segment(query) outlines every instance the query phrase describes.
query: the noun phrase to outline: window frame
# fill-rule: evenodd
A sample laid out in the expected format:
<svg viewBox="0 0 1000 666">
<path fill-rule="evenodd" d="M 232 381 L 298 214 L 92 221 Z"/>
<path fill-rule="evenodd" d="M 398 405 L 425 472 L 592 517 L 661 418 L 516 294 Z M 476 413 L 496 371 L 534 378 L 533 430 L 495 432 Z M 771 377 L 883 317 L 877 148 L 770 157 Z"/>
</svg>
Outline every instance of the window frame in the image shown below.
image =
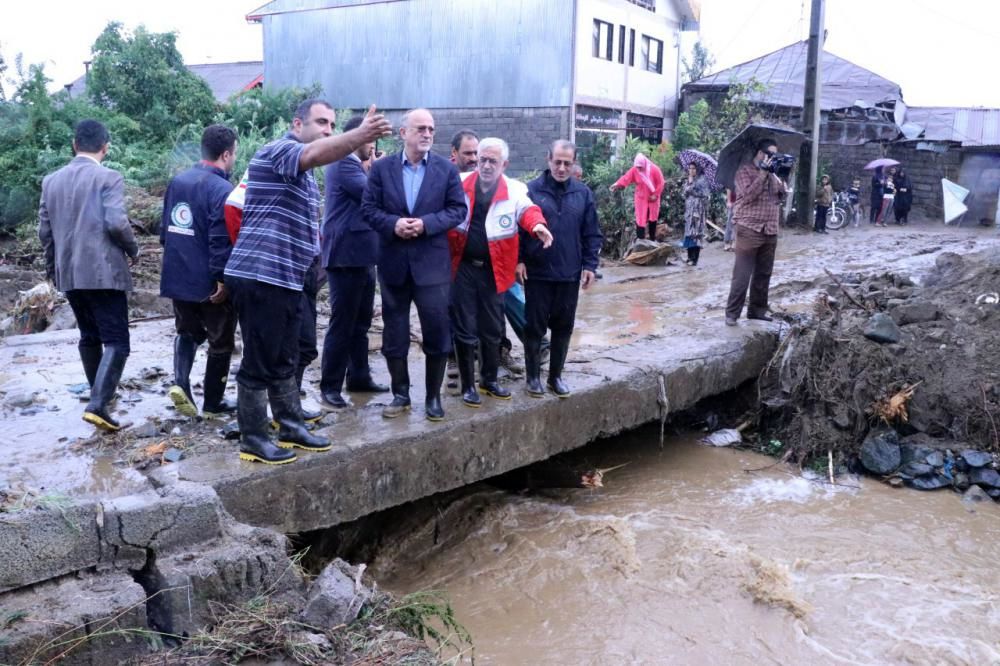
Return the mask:
<svg viewBox="0 0 1000 666">
<path fill-rule="evenodd" d="M 663 53 L 664 41 L 646 34 L 643 34 L 641 51 L 642 59 L 642 68 L 646 71 L 658 74 L 663 74 Z M 653 65 L 652 55 L 654 43 L 656 47 L 656 53 L 655 68 Z"/>
<path fill-rule="evenodd" d="M 614 62 L 614 24 L 595 18 L 593 22 L 592 57 L 611 62 Z M 607 43 L 603 50 L 603 55 L 602 50 L 601 37 L 606 27 Z"/>
</svg>

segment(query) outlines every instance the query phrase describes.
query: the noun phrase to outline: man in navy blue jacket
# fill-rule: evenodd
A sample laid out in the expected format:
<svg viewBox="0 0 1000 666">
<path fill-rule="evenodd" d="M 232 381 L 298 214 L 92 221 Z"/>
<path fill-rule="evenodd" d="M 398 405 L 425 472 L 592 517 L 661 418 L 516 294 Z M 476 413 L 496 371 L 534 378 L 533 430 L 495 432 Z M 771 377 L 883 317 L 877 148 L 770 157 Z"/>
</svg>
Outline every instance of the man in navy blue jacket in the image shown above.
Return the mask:
<svg viewBox="0 0 1000 666">
<path fill-rule="evenodd" d="M 425 407 L 428 420 L 439 421 L 445 416 L 440 399 L 440 391 L 451 343 L 448 309 L 451 268 L 447 231 L 464 221 L 467 211 L 464 193 L 456 167 L 444 158 L 430 153 L 435 129 L 433 117 L 427 109 L 415 109 L 405 114 L 400 131 L 404 146 L 401 152 L 376 161 L 371 170 L 362 205 L 363 215 L 380 237 L 379 277 L 381 288 L 384 327 L 382 349 L 391 377 L 393 400 L 382 412 L 385 418 L 397 417 L 410 409 L 407 357 L 410 343 L 409 313 L 411 302 L 416 304 L 423 337 L 423 350 L 426 357 Z"/>
<path fill-rule="evenodd" d="M 167 392 L 178 412 L 187 416 L 197 416 L 189 379 L 197 347 L 207 340 L 209 345 L 204 382 L 203 412 L 207 415 L 235 411 L 235 404 L 223 399 L 234 343 L 235 315 L 227 296 L 223 273 L 231 251 L 231 245 L 224 219 L 224 205 L 233 188 L 229 178 L 236 159 L 237 137 L 235 130 L 222 125 L 211 125 L 203 131 L 201 143 L 202 160 L 172 179 L 165 194 L 160 239 L 163 249 L 160 296 L 172 299 L 177 333 L 174 342 L 174 383 Z"/>
<path fill-rule="evenodd" d="M 599 227 L 594 195 L 588 187 L 571 175 L 576 159 L 576 146 L 568 141 L 560 140 L 553 143 L 548 152 L 548 170 L 528 184 L 529 194 L 534 203 L 539 206 L 555 240 L 550 248 L 543 250 L 542 242 L 521 230 L 520 235 L 521 263 L 517 266 L 518 279 L 524 283 L 525 291 L 526 324 L 524 335 L 527 392 L 534 397 L 542 397 L 545 391 L 540 381 L 540 353 L 541 341 L 547 329 L 552 329 L 547 387 L 560 398 L 569 397 L 570 390 L 561 377 L 573 330 L 580 286 L 586 290 L 594 282 L 603 238 Z"/>
<path fill-rule="evenodd" d="M 372 322 L 375 287 L 375 267 L 378 256 L 378 235 L 361 216 L 361 202 L 367 181 L 367 173 L 363 165 L 372 157 L 376 143 L 370 141 L 343 159 L 328 165 L 325 170 L 325 216 L 322 231 L 321 261 L 326 270 L 329 287 L 331 313 L 329 327 L 324 340 L 320 386 L 322 403 L 333 408 L 343 408 L 349 406 L 341 393 L 347 376 L 347 390 L 353 392 L 386 392 L 390 388 L 373 382 L 368 357 L 368 332 Z M 363 116 L 353 116 L 343 127 L 346 132 L 361 126 Z"/>
</svg>

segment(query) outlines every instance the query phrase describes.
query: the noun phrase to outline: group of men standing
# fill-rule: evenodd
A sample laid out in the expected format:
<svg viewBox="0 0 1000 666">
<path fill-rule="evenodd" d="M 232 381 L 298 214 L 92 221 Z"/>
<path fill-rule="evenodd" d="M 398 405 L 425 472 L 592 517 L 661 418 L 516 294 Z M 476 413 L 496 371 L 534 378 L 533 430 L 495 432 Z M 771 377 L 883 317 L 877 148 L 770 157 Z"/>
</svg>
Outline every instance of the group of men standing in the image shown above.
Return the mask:
<svg viewBox="0 0 1000 666">
<path fill-rule="evenodd" d="M 316 357 L 315 298 L 323 268 L 330 291 L 331 319 L 322 352 L 320 400 L 332 410 L 350 405 L 342 392 L 392 392 L 382 416 L 392 419 L 410 410 L 409 348 L 411 304 L 416 305 L 425 357 L 425 417 L 433 422 L 445 418 L 440 393 L 448 358 L 454 348 L 459 361 L 463 403 L 478 408 L 482 395 L 509 400 L 512 394 L 497 381 L 505 295 L 518 279 L 525 287 L 525 318 L 523 333 L 528 394 L 541 397 L 541 343 L 548 329 L 552 332 L 547 388 L 561 398 L 571 392 L 562 377 L 580 289 L 593 284 L 602 239 L 592 191 L 572 176 L 577 150 L 569 141 L 555 141 L 548 153 L 548 170 L 527 185 L 504 175 L 510 152 L 504 140 L 460 132 L 451 162 L 431 152 L 435 130 L 433 115 L 424 108 L 406 113 L 399 129 L 402 151 L 374 160 L 375 141 L 392 133 L 391 124 L 372 107 L 367 114 L 351 118 L 337 136 L 333 106 L 314 98 L 297 107 L 290 132 L 257 150 L 239 187 L 230 184 L 237 148 L 236 132 L 219 124 L 205 128 L 200 162 L 172 179 L 165 196 L 160 238 L 164 248 L 161 295 L 172 299 L 175 313 L 174 382 L 168 393 L 180 414 L 197 415 L 189 378 L 198 345 L 208 341 L 202 412 L 207 415 L 236 411 L 241 435 L 240 458 L 278 465 L 295 460 L 294 450 L 326 451 L 331 441 L 310 431 L 305 423 L 322 415 L 303 412 L 300 397 L 303 368 Z M 83 419 L 107 430 L 120 429 L 109 406 L 129 352 L 126 292 L 132 287 L 125 259 L 139 252 L 124 211 L 122 176 L 99 165 L 108 147 L 108 131 L 97 121 L 82 121 L 76 129 L 74 162 L 44 180 L 39 228 L 50 274 L 69 300 L 81 328 L 80 354 L 92 391 Z M 392 387 L 375 384 L 368 361 L 368 332 L 372 319 L 377 274 L 384 326 L 382 347 Z M 238 321 L 243 343 L 236 404 L 223 398 Z M 325 214 L 312 170 L 325 165 Z M 475 380 L 476 358 L 480 369 L 478 389 Z"/>
</svg>

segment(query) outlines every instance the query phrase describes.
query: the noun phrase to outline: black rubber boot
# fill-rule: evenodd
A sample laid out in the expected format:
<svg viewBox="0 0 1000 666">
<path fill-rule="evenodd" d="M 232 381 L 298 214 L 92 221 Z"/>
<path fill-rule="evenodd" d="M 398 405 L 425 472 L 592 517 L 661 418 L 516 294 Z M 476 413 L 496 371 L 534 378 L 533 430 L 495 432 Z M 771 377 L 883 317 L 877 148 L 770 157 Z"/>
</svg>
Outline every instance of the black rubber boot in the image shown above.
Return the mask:
<svg viewBox="0 0 1000 666">
<path fill-rule="evenodd" d="M 463 403 L 467 406 L 473 408 L 479 408 L 481 405 L 481 400 L 475 386 L 475 350 L 474 346 L 461 343 L 457 343 L 455 349 L 458 360 L 457 364 L 460 377 L 462 397 Z"/>
<path fill-rule="evenodd" d="M 560 398 L 565 398 L 569 396 L 571 391 L 562 379 L 561 375 L 567 356 L 571 334 L 554 334 L 552 336 L 550 348 L 549 371 L 547 384 L 549 389 Z"/>
<path fill-rule="evenodd" d="M 103 347 L 99 344 L 92 346 L 87 346 L 79 345 L 78 348 L 80 357 L 89 386 L 93 388 L 98 369 L 100 365 L 103 353 Z"/>
<path fill-rule="evenodd" d="M 202 412 L 204 416 L 216 416 L 235 412 L 237 408 L 236 403 L 224 397 L 230 368 L 231 354 L 211 354 L 207 356 L 205 376 L 203 384 L 204 396 Z"/>
<path fill-rule="evenodd" d="M 241 460 L 271 464 L 284 464 L 294 461 L 298 458 L 293 451 L 280 448 L 271 441 L 268 435 L 268 400 L 267 391 L 263 389 L 252 389 L 238 383 L 238 406 L 237 415 L 241 438 L 239 456 Z"/>
<path fill-rule="evenodd" d="M 349 406 L 348 402 L 344 398 L 340 391 L 325 391 L 321 393 L 321 402 L 325 405 L 334 409 L 343 409 Z"/>
<path fill-rule="evenodd" d="M 526 336 L 524 342 L 525 355 L 526 387 L 527 392 L 533 397 L 541 397 L 545 395 L 545 390 L 540 381 L 541 365 L 541 341 Z"/>
<path fill-rule="evenodd" d="M 188 336 L 182 335 L 177 335 L 174 340 L 174 382 L 168 391 L 168 395 L 173 403 L 177 412 L 188 417 L 196 417 L 199 413 L 194 402 L 190 387 L 190 374 L 194 362 L 197 346 L 194 340 Z"/>
<path fill-rule="evenodd" d="M 121 377 L 128 354 L 119 348 L 109 346 L 104 349 L 91 392 L 91 398 L 83 413 L 83 420 L 105 430 L 118 431 L 122 426 L 110 416 L 109 405 L 114 395 Z"/>
<path fill-rule="evenodd" d="M 482 344 L 480 348 L 482 357 L 480 371 L 481 369 L 480 393 L 502 400 L 511 400 L 511 392 L 498 383 L 498 375 L 500 356 L 500 350 L 499 345 Z"/>
<path fill-rule="evenodd" d="M 441 400 L 440 393 L 446 370 L 448 354 L 426 356 L 425 396 L 425 415 L 428 420 L 437 422 L 443 420 L 445 415 Z"/>
<path fill-rule="evenodd" d="M 383 410 L 381 415 L 385 418 L 395 418 L 411 410 L 411 402 L 409 394 L 410 382 L 409 378 L 407 358 L 386 358 L 386 362 L 391 378 L 391 389 L 393 396 L 392 400 Z"/>
<path fill-rule="evenodd" d="M 320 452 L 329 450 L 332 446 L 331 442 L 325 438 L 312 435 L 306 428 L 300 402 L 299 390 L 295 376 L 270 384 L 267 391 L 273 416 L 279 425 L 277 440 L 278 447 L 289 449 L 294 447 L 309 451 Z"/>
<path fill-rule="evenodd" d="M 346 391 L 354 393 L 384 393 L 390 391 L 390 387 L 382 384 L 376 383 L 373 379 L 370 374 L 366 377 L 356 381 L 349 373 L 346 383 Z"/>
<path fill-rule="evenodd" d="M 297 368 L 295 379 L 294 379 L 297 392 L 300 398 L 299 404 L 302 416 L 305 423 L 312 424 L 318 422 L 324 415 L 323 410 L 314 410 L 306 408 L 301 405 L 301 397 L 307 396 L 306 391 L 302 388 L 305 366 Z"/>
</svg>

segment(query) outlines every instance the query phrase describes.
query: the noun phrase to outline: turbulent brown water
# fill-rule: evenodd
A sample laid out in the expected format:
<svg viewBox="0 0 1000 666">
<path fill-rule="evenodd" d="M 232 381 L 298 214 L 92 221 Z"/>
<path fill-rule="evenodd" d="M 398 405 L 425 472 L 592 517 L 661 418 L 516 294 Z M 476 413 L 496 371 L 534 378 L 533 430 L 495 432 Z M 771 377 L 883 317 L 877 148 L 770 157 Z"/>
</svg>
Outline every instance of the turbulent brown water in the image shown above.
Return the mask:
<svg viewBox="0 0 1000 666">
<path fill-rule="evenodd" d="M 382 585 L 397 593 L 431 589 L 444 589 L 474 640 L 477 664 L 1000 664 L 1000 505 L 964 504 L 956 493 L 891 489 L 872 479 L 842 478 L 837 488 L 752 453 L 701 446 L 693 435 L 668 441 L 661 452 L 650 429 L 581 450 L 578 458 L 605 468 L 628 461 L 629 465 L 608 475 L 604 491 L 567 490 L 519 496 L 483 488 L 457 502 L 432 528 L 414 530 L 393 553 L 384 553 L 374 569 Z"/>
</svg>

